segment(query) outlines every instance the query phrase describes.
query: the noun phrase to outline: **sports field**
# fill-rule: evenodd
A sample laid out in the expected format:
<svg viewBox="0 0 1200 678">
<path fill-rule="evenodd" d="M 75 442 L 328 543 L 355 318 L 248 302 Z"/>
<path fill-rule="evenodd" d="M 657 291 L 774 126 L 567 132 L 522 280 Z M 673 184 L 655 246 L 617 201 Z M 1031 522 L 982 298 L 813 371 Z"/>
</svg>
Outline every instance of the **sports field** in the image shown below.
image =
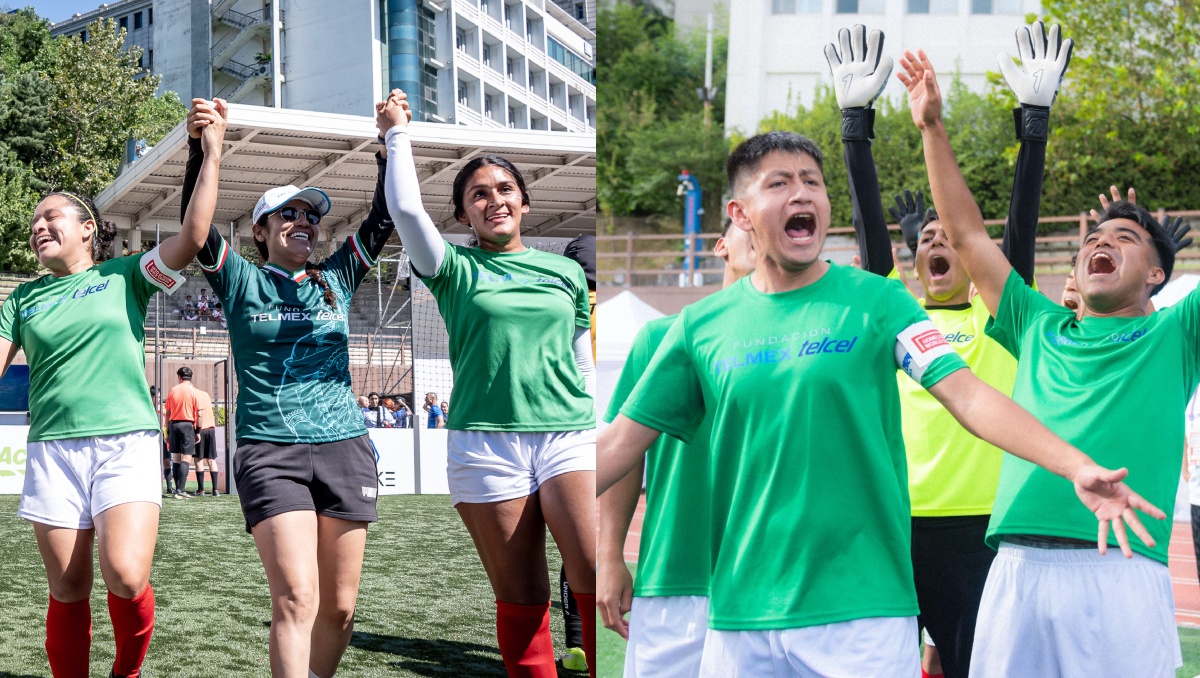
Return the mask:
<svg viewBox="0 0 1200 678">
<path fill-rule="evenodd" d="M 1172 535 L 1169 558 L 1176 605 L 1176 615 L 1184 665 L 1177 671 L 1177 678 L 1200 678 L 1200 583 L 1198 579 L 1191 539 L 1190 527 L 1185 524 L 1175 523 Z M 623 672 L 625 642 L 620 636 L 598 624 L 597 652 L 598 676 L 606 678 L 619 678 Z M 633 519 L 624 550 L 630 571 L 636 573 L 636 562 L 642 521 L 645 509 L 645 499 L 644 494 Z"/>
<path fill-rule="evenodd" d="M 381 521 L 370 527 L 354 634 L 337 675 L 370 677 L 465 676 L 506 676 L 495 642 L 494 599 L 469 536 L 445 495 L 380 497 L 378 507 Z M 268 676 L 267 635 L 271 616 L 265 576 L 235 497 L 180 499 L 165 498 L 151 579 L 157 598 L 157 624 L 145 666 L 146 677 Z M 0 678 L 50 676 L 43 648 L 47 589 L 31 526 L 16 517 L 18 497 L 0 495 Z M 111 625 L 107 616 L 104 588 L 98 569 L 91 603 L 94 628 L 91 674 L 107 676 L 113 657 Z M 563 652 L 561 612 L 555 599 L 551 626 L 559 653 Z M 557 591 L 558 553 L 547 540 L 553 591 Z M 585 675 L 560 670 L 561 677 Z"/>
</svg>

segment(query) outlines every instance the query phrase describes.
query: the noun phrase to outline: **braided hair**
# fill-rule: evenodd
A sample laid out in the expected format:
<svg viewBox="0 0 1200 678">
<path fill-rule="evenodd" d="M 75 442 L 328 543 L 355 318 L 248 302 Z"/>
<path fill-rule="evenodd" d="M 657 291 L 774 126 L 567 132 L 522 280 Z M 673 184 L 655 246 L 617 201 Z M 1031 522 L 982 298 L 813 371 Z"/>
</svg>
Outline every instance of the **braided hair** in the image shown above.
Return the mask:
<svg viewBox="0 0 1200 678">
<path fill-rule="evenodd" d="M 337 309 L 337 298 L 326 280 L 322 271 L 318 266 L 306 260 L 305 265 L 306 274 L 316 282 L 323 292 L 323 301 L 333 309 Z M 265 263 L 269 257 L 269 252 L 265 242 L 254 239 L 254 245 Z M 266 228 L 270 213 L 262 215 L 256 225 Z"/>
<path fill-rule="evenodd" d="M 44 197 L 56 195 L 62 196 L 70 200 L 77 212 L 81 223 L 90 220 L 94 222 L 95 228 L 92 239 L 92 261 L 101 261 L 112 257 L 111 248 L 118 232 L 118 227 L 114 222 L 101 219 L 99 211 L 92 198 L 85 195 L 64 191 L 54 191 Z"/>
</svg>

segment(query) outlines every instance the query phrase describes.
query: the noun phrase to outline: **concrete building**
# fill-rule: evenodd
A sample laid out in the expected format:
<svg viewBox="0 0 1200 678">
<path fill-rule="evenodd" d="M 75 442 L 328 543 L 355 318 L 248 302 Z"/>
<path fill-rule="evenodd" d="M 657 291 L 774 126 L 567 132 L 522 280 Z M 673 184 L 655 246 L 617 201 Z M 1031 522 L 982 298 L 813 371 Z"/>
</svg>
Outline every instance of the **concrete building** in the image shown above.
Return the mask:
<svg viewBox="0 0 1200 678">
<path fill-rule="evenodd" d="M 904 49 L 924 48 L 943 78 L 943 90 L 956 70 L 965 86 L 980 92 L 986 87 L 986 73 L 997 71 L 996 56 L 1002 50 L 1015 51 L 1014 31 L 1025 22 L 1025 14 L 1041 12 L 1039 0 L 765 0 L 732 3 L 726 94 L 726 130 L 751 133 L 770 112 L 795 110 L 797 105 L 811 105 L 817 84 L 831 82 L 823 49 L 827 43 L 836 41 L 838 29 L 860 23 L 886 31 L 885 53 L 897 62 Z M 893 75 L 883 95 L 899 100 L 905 89 Z"/>
<path fill-rule="evenodd" d="M 385 93 L 395 86 L 406 90 L 418 121 L 476 126 L 595 134 L 594 0 L 277 0 L 214 0 L 210 3 L 181 0 L 119 0 L 53 25 L 52 34 L 86 36 L 87 26 L 97 19 L 112 18 L 128 31 L 127 44 L 143 47 L 143 67 L 163 78 L 161 90 L 176 91 L 185 102 L 193 96 L 225 98 L 231 102 L 338 114 L 367 115 Z"/>
</svg>

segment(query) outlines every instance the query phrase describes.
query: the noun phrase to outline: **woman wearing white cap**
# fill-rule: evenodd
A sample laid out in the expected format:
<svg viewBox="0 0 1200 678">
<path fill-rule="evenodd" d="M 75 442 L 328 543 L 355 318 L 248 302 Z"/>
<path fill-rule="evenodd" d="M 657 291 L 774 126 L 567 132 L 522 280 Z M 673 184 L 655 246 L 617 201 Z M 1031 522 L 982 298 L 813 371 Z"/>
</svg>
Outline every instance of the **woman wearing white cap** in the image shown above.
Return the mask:
<svg viewBox="0 0 1200 678">
<path fill-rule="evenodd" d="M 330 256 L 316 266 L 308 261 L 317 242 L 321 220 L 332 208 L 328 197 L 321 189 L 286 186 L 266 191 L 253 210 L 253 242 L 266 262 L 259 268 L 243 258 L 212 228 L 197 259 L 226 313 L 239 384 L 236 431 L 238 446 L 233 472 L 248 530 L 253 536 L 266 572 L 271 595 L 270 662 L 273 677 L 332 677 L 350 640 L 368 524 L 377 520 L 375 456 L 352 391 L 348 366 L 348 314 L 351 298 L 393 231 L 383 198 L 384 156 L 378 155 L 379 179 L 372 208 L 361 228 Z M 197 140 L 205 121 L 189 117 L 190 149 L 182 209 L 186 209 L 203 153 Z M 197 199 L 215 196 L 215 185 L 196 190 Z"/>
<path fill-rule="evenodd" d="M 413 267 L 431 289 L 446 322 L 455 384 L 451 400 L 456 403 L 448 421 L 448 477 L 452 500 L 473 538 L 496 597 L 498 644 L 510 676 L 557 676 L 549 626 L 550 585 L 545 554 L 545 532 L 548 527 L 559 549 L 582 616 L 588 668 L 595 676 L 595 569 L 596 565 L 594 369 L 590 343 L 590 307 L 584 271 L 569 259 L 523 246 L 520 231 L 521 219 L 529 210 L 529 195 L 519 169 L 503 157 L 484 155 L 470 160 L 458 173 L 452 186 L 455 217 L 474 231 L 477 247 L 446 244 L 423 207 L 400 91 L 395 89 L 388 101 L 377 105 L 377 122 L 392 160 L 387 179 L 387 203 Z"/>
<path fill-rule="evenodd" d="M 197 254 L 215 209 L 215 199 L 198 200 L 183 216 L 181 231 L 147 252 L 100 261 L 117 234 L 114 223 L 103 220 L 92 198 L 59 190 L 43 198 L 32 215 L 30 244 L 38 260 L 50 273 L 16 287 L 0 311 L 0 354 L 5 372 L 18 349 L 24 348 L 30 369 L 30 419 L 25 480 L 18 515 L 31 522 L 50 586 L 45 645 L 52 674 L 57 678 L 87 678 L 93 627 L 89 602 L 93 581 L 93 545 L 96 541 L 116 648 L 111 676 L 138 677 L 154 628 L 155 595 L 149 581 L 161 507 L 159 471 L 160 430 L 145 382 L 144 327 L 149 301 L 159 289 L 172 293 L 185 282 L 179 273 Z M 203 189 L 215 189 L 224 129 L 224 103 L 219 100 L 192 111 L 210 127 L 200 142 L 210 153 L 196 173 Z"/>
</svg>

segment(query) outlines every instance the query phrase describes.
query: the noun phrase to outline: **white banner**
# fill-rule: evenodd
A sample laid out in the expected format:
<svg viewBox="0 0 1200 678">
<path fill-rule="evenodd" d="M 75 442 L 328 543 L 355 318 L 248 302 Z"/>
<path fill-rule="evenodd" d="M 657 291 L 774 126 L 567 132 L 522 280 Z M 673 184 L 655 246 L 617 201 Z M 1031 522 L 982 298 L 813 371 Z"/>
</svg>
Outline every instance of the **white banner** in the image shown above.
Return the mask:
<svg viewBox="0 0 1200 678">
<path fill-rule="evenodd" d="M 0 426 L 0 494 L 21 494 L 23 487 L 26 463 L 26 447 L 28 426 Z"/>
<path fill-rule="evenodd" d="M 375 428 L 367 430 L 372 444 L 375 449 L 378 475 L 379 495 L 396 494 L 411 494 L 415 493 L 414 444 L 414 429 L 383 429 Z"/>
</svg>

